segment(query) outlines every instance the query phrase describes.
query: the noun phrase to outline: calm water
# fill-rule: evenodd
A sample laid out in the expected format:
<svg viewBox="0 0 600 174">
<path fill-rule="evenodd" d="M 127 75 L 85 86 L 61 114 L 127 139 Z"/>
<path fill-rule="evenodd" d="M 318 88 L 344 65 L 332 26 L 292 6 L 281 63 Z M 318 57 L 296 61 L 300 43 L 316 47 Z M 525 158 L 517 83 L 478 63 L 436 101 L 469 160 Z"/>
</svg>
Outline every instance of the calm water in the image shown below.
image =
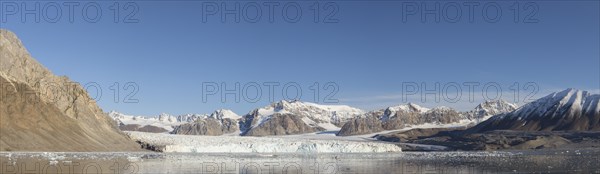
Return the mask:
<svg viewBox="0 0 600 174">
<path fill-rule="evenodd" d="M 600 173 L 600 150 L 545 150 L 541 151 L 480 152 L 407 152 L 387 154 L 206 154 L 172 153 L 167 154 L 155 153 L 5 153 L 0 153 L 0 173 L 319 173 L 323 174 L 332 173 L 516 173 L 540 172 L 545 173 Z"/>
</svg>

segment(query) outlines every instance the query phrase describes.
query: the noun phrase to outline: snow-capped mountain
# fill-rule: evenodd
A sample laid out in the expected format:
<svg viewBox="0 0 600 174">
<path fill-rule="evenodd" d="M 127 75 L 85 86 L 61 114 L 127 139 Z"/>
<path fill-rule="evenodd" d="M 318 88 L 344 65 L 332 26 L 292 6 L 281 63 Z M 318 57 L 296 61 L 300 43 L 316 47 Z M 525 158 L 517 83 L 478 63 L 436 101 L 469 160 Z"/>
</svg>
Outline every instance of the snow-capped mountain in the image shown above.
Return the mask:
<svg viewBox="0 0 600 174">
<path fill-rule="evenodd" d="M 500 114 L 505 113 L 511 112 L 517 109 L 519 107 L 517 105 L 503 100 L 493 100 L 489 101 L 486 101 L 480 104 L 470 111 L 465 113 L 468 119 L 480 122 L 480 121 L 484 121 L 491 117 L 492 116 Z"/>
<path fill-rule="evenodd" d="M 194 135 L 206 135 L 217 136 L 225 134 L 230 134 L 234 133 L 239 134 L 239 122 L 241 117 L 232 111 L 224 109 L 220 109 L 215 111 L 210 115 L 206 117 L 197 119 L 197 120 L 179 125 L 175 126 L 173 131 L 171 133 L 175 134 Z"/>
<path fill-rule="evenodd" d="M 242 123 L 242 132 L 246 132 L 252 129 L 271 129 L 261 126 L 270 121 L 278 121 L 294 123 L 293 127 L 300 127 L 302 130 L 313 131 L 321 129 L 328 130 L 338 130 L 341 125 L 347 121 L 348 121 L 365 113 L 359 109 L 344 105 L 322 105 L 308 102 L 294 101 L 288 101 L 282 100 L 262 108 L 258 108 L 243 116 Z M 287 129 L 290 127 L 282 127 L 280 128 L 272 128 L 275 129 Z M 287 120 L 280 120 L 280 118 L 272 119 L 275 117 L 280 117 Z M 314 127 L 319 129 L 311 129 L 308 127 Z M 269 131 L 261 131 L 269 133 Z"/>
<path fill-rule="evenodd" d="M 467 112 L 459 112 L 452 108 L 444 106 L 440 106 L 430 109 L 411 103 L 389 107 L 385 109 L 370 111 L 362 117 L 349 122 L 344 125 L 338 134 L 343 136 L 373 133 L 385 130 L 394 130 L 403 129 L 409 127 L 421 127 L 426 124 L 429 127 L 453 127 L 470 125 L 489 118 L 494 115 L 510 112 L 516 109 L 517 105 L 499 100 L 497 101 L 487 101 L 480 104 L 472 110 Z"/>
<path fill-rule="evenodd" d="M 176 129 L 179 131 L 174 133 L 196 133 L 205 135 L 206 131 L 202 131 L 207 127 L 219 127 L 212 130 L 219 130 L 226 133 L 234 132 L 239 130 L 238 126 L 238 122 L 241 117 L 231 110 L 223 109 L 214 111 L 212 114 L 187 114 L 175 116 L 169 114 L 163 113 L 155 117 L 137 116 L 129 115 L 113 111 L 109 112 L 108 115 L 116 121 L 118 125 L 122 126 L 131 125 L 139 125 L 139 127 L 148 126 L 153 126 L 162 128 L 168 132 L 172 132 Z M 191 130 L 193 129 L 200 129 L 198 130 Z M 217 132 L 212 134 L 218 134 Z"/>
<path fill-rule="evenodd" d="M 116 121 L 119 126 L 132 125 L 146 126 L 148 125 L 157 127 L 162 128 L 168 131 L 172 131 L 174 126 L 185 123 L 186 122 L 180 122 L 174 116 L 167 114 L 160 114 L 159 116 L 155 117 L 137 116 L 124 114 L 116 111 L 112 111 L 108 113 L 111 118 Z"/>
<path fill-rule="evenodd" d="M 242 117 L 230 110 L 223 109 L 217 110 L 210 114 L 188 114 L 176 116 L 162 113 L 157 117 L 132 116 L 112 111 L 109 115 L 121 125 L 135 124 L 143 126 L 148 125 L 160 127 L 172 132 L 176 126 L 177 132 L 183 134 L 218 135 L 231 133 L 240 130 L 242 135 L 259 136 L 300 134 L 326 130 L 334 131 L 341 130 L 349 135 L 370 133 L 374 131 L 402 129 L 427 124 L 443 126 L 450 125 L 468 125 L 480 120 L 484 120 L 494 115 L 512 111 L 516 109 L 516 105 L 503 101 L 487 101 L 479 105 L 469 112 L 459 112 L 451 108 L 442 106 L 431 109 L 412 103 L 403 104 L 372 111 L 366 113 L 359 109 L 344 105 L 323 105 L 307 102 L 282 100 L 264 107 L 255 109 Z M 351 125 L 345 127 L 350 130 L 344 130 L 343 126 L 353 120 Z M 354 120 L 360 118 L 369 118 L 367 119 Z M 216 127 L 210 127 L 217 123 Z M 361 120 L 366 122 L 360 124 Z"/>
<path fill-rule="evenodd" d="M 212 118 L 216 118 L 215 119 L 221 120 L 225 118 L 233 119 L 236 120 L 241 118 L 242 117 L 238 115 L 234 112 L 230 110 L 224 109 L 220 109 L 215 111 L 208 117 Z"/>
<path fill-rule="evenodd" d="M 383 112 L 383 114 L 380 119 L 383 121 L 386 121 L 390 119 L 391 118 L 396 116 L 398 112 L 405 113 L 424 113 L 430 110 L 431 109 L 427 108 L 412 103 L 408 103 L 408 104 L 393 106 L 386 108 Z"/>
<path fill-rule="evenodd" d="M 260 115 L 271 115 L 268 113 L 275 112 L 290 113 L 309 118 L 315 122 L 320 123 L 331 123 L 335 124 L 337 123 L 346 121 L 360 115 L 364 113 L 362 110 L 348 106 L 344 105 L 322 105 L 308 102 L 294 101 L 287 101 L 283 100 L 269 106 L 259 109 Z"/>
<path fill-rule="evenodd" d="M 471 131 L 475 131 L 479 132 L 491 130 L 514 130 L 537 131 L 548 131 L 571 130 L 583 131 L 588 130 L 600 130 L 600 94 L 591 94 L 586 91 L 571 89 L 567 89 L 560 92 L 556 92 L 529 103 L 512 112 L 502 115 L 498 115 L 493 117 L 471 129 Z"/>
<path fill-rule="evenodd" d="M 441 106 L 430 109 L 411 103 L 393 106 L 365 113 L 359 109 L 344 105 L 322 105 L 308 102 L 294 101 L 280 101 L 261 108 L 255 109 L 241 117 L 232 111 L 223 109 L 217 110 L 211 114 L 191 114 L 176 116 L 161 113 L 158 117 L 131 116 L 115 112 L 108 113 L 121 124 L 153 125 L 172 131 L 174 126 L 179 126 L 186 123 L 198 123 L 190 126 L 182 132 L 200 132 L 214 123 L 219 123 L 219 127 L 212 129 L 216 135 L 230 133 L 240 129 L 242 135 L 259 136 L 300 134 L 328 130 L 332 131 L 340 130 L 339 135 L 351 135 L 372 133 L 385 130 L 394 130 L 421 127 L 425 125 L 429 128 L 437 127 L 460 126 L 467 126 L 483 122 L 475 127 L 477 131 L 504 129 L 527 130 L 599 130 L 600 120 L 599 107 L 600 94 L 590 94 L 589 92 L 571 89 L 554 93 L 518 108 L 517 105 L 502 100 L 486 101 L 476 106 L 473 110 L 466 112 L 459 112 L 449 107 Z M 209 123 L 206 119 L 216 119 Z M 203 121 L 200 125 L 198 120 Z"/>
<path fill-rule="evenodd" d="M 173 126 L 178 126 L 187 123 L 191 123 L 210 118 L 216 119 L 218 122 L 222 123 L 224 119 L 230 119 L 226 123 L 233 122 L 237 128 L 237 122 L 241 117 L 237 115 L 237 114 L 230 110 L 221 109 L 214 111 L 211 115 L 205 114 L 185 114 L 176 116 L 164 113 L 162 113 L 155 117 L 141 116 L 136 116 L 124 114 L 116 111 L 112 111 L 107 114 L 120 125 L 131 125 L 133 124 L 143 126 L 149 125 L 159 127 L 164 129 L 170 132 L 174 130 Z"/>
</svg>

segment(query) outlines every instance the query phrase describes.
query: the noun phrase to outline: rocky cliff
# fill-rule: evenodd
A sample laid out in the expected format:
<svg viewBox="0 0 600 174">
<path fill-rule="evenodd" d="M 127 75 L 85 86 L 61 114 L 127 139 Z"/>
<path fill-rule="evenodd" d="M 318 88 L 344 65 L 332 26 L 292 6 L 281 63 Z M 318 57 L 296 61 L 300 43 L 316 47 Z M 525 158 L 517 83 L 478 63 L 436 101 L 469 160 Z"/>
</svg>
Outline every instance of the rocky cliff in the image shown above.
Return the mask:
<svg viewBox="0 0 600 174">
<path fill-rule="evenodd" d="M 343 136 L 356 135 L 367 134 L 371 133 L 384 131 L 384 129 L 380 120 L 379 121 L 376 117 L 370 116 L 369 116 L 362 118 L 358 118 L 346 123 L 336 135 Z"/>
<path fill-rule="evenodd" d="M 116 128 L 116 124 L 97 106 L 95 102 L 80 85 L 63 76 L 56 76 L 34 59 L 31 56 L 14 33 L 6 30 L 0 30 L 0 139 L 0 151 L 125 151 L 138 150 L 139 146 Z"/>
</svg>

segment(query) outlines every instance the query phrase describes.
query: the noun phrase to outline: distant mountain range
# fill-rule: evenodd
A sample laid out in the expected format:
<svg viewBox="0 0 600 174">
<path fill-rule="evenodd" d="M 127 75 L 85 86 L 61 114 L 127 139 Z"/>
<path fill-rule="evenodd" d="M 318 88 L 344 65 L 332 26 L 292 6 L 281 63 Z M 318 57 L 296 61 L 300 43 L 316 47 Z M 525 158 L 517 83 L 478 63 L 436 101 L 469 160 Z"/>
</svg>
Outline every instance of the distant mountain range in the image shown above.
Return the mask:
<svg viewBox="0 0 600 174">
<path fill-rule="evenodd" d="M 448 107 L 442 106 L 430 109 L 411 103 L 404 105 L 393 106 L 388 108 L 369 112 L 362 117 L 353 120 L 344 125 L 337 135 L 343 136 L 365 134 L 380 132 L 386 130 L 395 130 L 413 127 L 422 127 L 424 126 L 431 127 L 466 126 L 478 123 L 480 121 L 485 120 L 497 114 L 514 111 L 517 107 L 516 105 L 502 100 L 488 101 L 480 104 L 472 110 L 467 112 L 460 112 Z"/>
<path fill-rule="evenodd" d="M 218 135 L 229 134 L 237 132 L 244 136 L 258 136 L 302 134 L 323 131 L 339 132 L 338 135 L 358 135 L 425 125 L 442 127 L 447 126 L 466 126 L 489 118 L 494 115 L 515 110 L 518 106 L 504 101 L 487 101 L 480 104 L 472 110 L 467 112 L 459 112 L 451 108 L 442 106 L 430 109 L 411 103 L 389 107 L 382 109 L 366 112 L 360 109 L 344 105 L 323 105 L 307 102 L 282 100 L 261 108 L 254 109 L 247 114 L 240 116 L 230 110 L 218 110 L 211 114 L 190 114 L 175 116 L 167 114 L 161 114 L 157 117 L 130 116 L 113 111 L 108 114 L 121 125 L 136 124 L 140 127 L 148 125 L 163 128 L 165 132 L 171 132 L 177 134 L 210 135 Z M 240 126 L 232 126 L 233 122 L 237 122 Z M 228 131 L 219 131 L 224 129 L 225 124 Z"/>
<path fill-rule="evenodd" d="M 125 116 L 115 112 L 109 113 L 117 122 L 129 124 L 151 125 L 164 128 L 166 133 L 178 129 L 172 133 L 202 135 L 219 135 L 236 133 L 243 136 L 289 135 L 310 133 L 322 131 L 335 132 L 340 136 L 368 134 L 386 131 L 417 128 L 466 127 L 471 127 L 470 131 L 479 132 L 493 130 L 515 130 L 538 131 L 569 130 L 600 130 L 599 101 L 600 95 L 573 89 L 567 89 L 544 97 L 520 107 L 514 104 L 501 100 L 483 102 L 470 111 L 460 112 L 452 108 L 443 106 L 432 108 L 426 108 L 413 103 L 403 104 L 366 112 L 359 109 L 344 105 L 322 105 L 308 102 L 296 101 L 280 101 L 261 108 L 254 109 L 247 114 L 240 116 L 229 110 L 219 110 L 211 114 L 191 114 L 176 116 L 161 114 L 156 118 Z"/>
<path fill-rule="evenodd" d="M 121 125 L 136 124 L 142 126 L 148 125 L 163 128 L 169 132 L 175 130 L 179 130 L 173 133 L 190 132 L 200 135 L 220 135 L 233 132 L 229 131 L 220 133 L 208 133 L 220 128 L 212 126 L 207 126 L 215 124 L 203 124 L 203 122 L 219 122 L 223 123 L 223 120 L 235 121 L 240 125 L 235 132 L 249 136 L 286 135 L 308 133 L 327 130 L 339 130 L 344 123 L 365 113 L 362 110 L 343 105 L 321 105 L 313 103 L 297 101 L 280 101 L 264 107 L 255 109 L 242 116 L 239 116 L 231 110 L 218 110 L 211 114 L 190 114 L 175 116 L 167 114 L 162 114 L 157 117 L 132 116 L 113 111 L 108 114 Z M 183 130 L 184 126 L 186 130 Z"/>
</svg>

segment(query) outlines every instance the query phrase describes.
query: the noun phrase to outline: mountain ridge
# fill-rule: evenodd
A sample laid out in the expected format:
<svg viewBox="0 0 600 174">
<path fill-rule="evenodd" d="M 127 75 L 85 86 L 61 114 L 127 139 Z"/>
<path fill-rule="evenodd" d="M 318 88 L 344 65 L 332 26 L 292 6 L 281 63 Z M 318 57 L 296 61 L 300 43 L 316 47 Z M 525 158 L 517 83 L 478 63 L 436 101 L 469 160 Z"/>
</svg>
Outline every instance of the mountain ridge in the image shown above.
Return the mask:
<svg viewBox="0 0 600 174">
<path fill-rule="evenodd" d="M 347 123 L 351 122 L 362 126 L 360 133 L 351 133 L 352 135 L 372 133 L 387 130 L 393 130 L 425 124 L 447 124 L 462 125 L 475 124 L 481 119 L 485 120 L 496 114 L 516 109 L 516 105 L 502 100 L 488 101 L 479 104 L 472 110 L 465 112 L 460 112 L 445 106 L 440 106 L 430 109 L 411 103 L 401 104 L 367 112 L 345 105 L 323 105 L 295 100 L 291 101 L 281 100 L 262 107 L 256 108 L 244 115 L 240 116 L 229 110 L 224 109 L 216 110 L 211 114 L 187 114 L 176 116 L 178 122 L 174 124 L 170 122 L 160 122 L 168 124 L 167 127 L 161 126 L 172 131 L 176 127 L 189 123 L 194 125 L 186 125 L 187 128 L 178 132 L 189 132 L 193 134 L 204 135 L 204 131 L 198 130 L 194 131 L 189 129 L 218 130 L 223 128 L 207 126 L 194 121 L 201 120 L 222 124 L 223 117 L 218 114 L 229 113 L 231 119 L 226 123 L 231 125 L 231 121 L 238 121 L 241 136 L 250 136 L 288 135 L 310 133 L 321 131 L 345 131 L 343 126 Z M 198 119 L 182 121 L 181 116 L 196 115 Z M 157 118 L 149 117 L 137 117 L 141 119 L 157 120 Z M 220 135 L 225 134 L 212 131 L 211 135 Z M 210 118 L 216 118 L 215 121 L 205 120 Z M 398 115 L 403 118 L 395 119 Z M 361 121 L 367 121 L 364 123 L 357 123 Z M 359 118 L 370 118 L 363 120 Z M 160 125 L 150 124 L 160 127 Z"/>
<path fill-rule="evenodd" d="M 586 91 L 570 88 L 559 92 L 555 92 L 532 102 L 526 104 L 512 112 L 495 116 L 469 130 L 471 132 L 483 132 L 493 130 L 510 130 L 533 131 L 596 131 L 600 130 L 600 94 L 592 94 Z"/>
<path fill-rule="evenodd" d="M 384 110 L 382 109 L 369 112 L 362 118 L 357 118 L 344 125 L 337 135 L 342 136 L 348 136 L 374 133 L 386 130 L 395 130 L 427 124 L 436 124 L 441 126 L 455 124 L 466 126 L 479 123 L 481 120 L 485 120 L 496 114 L 509 111 L 516 109 L 516 105 L 502 100 L 495 100 L 493 101 L 486 101 L 480 104 L 470 111 L 464 112 L 457 111 L 452 108 L 444 106 L 435 107 L 431 109 L 422 107 L 418 105 L 410 103 L 403 105 L 393 106 L 389 107 Z M 400 109 L 389 109 L 391 108 L 402 108 Z"/>
</svg>

